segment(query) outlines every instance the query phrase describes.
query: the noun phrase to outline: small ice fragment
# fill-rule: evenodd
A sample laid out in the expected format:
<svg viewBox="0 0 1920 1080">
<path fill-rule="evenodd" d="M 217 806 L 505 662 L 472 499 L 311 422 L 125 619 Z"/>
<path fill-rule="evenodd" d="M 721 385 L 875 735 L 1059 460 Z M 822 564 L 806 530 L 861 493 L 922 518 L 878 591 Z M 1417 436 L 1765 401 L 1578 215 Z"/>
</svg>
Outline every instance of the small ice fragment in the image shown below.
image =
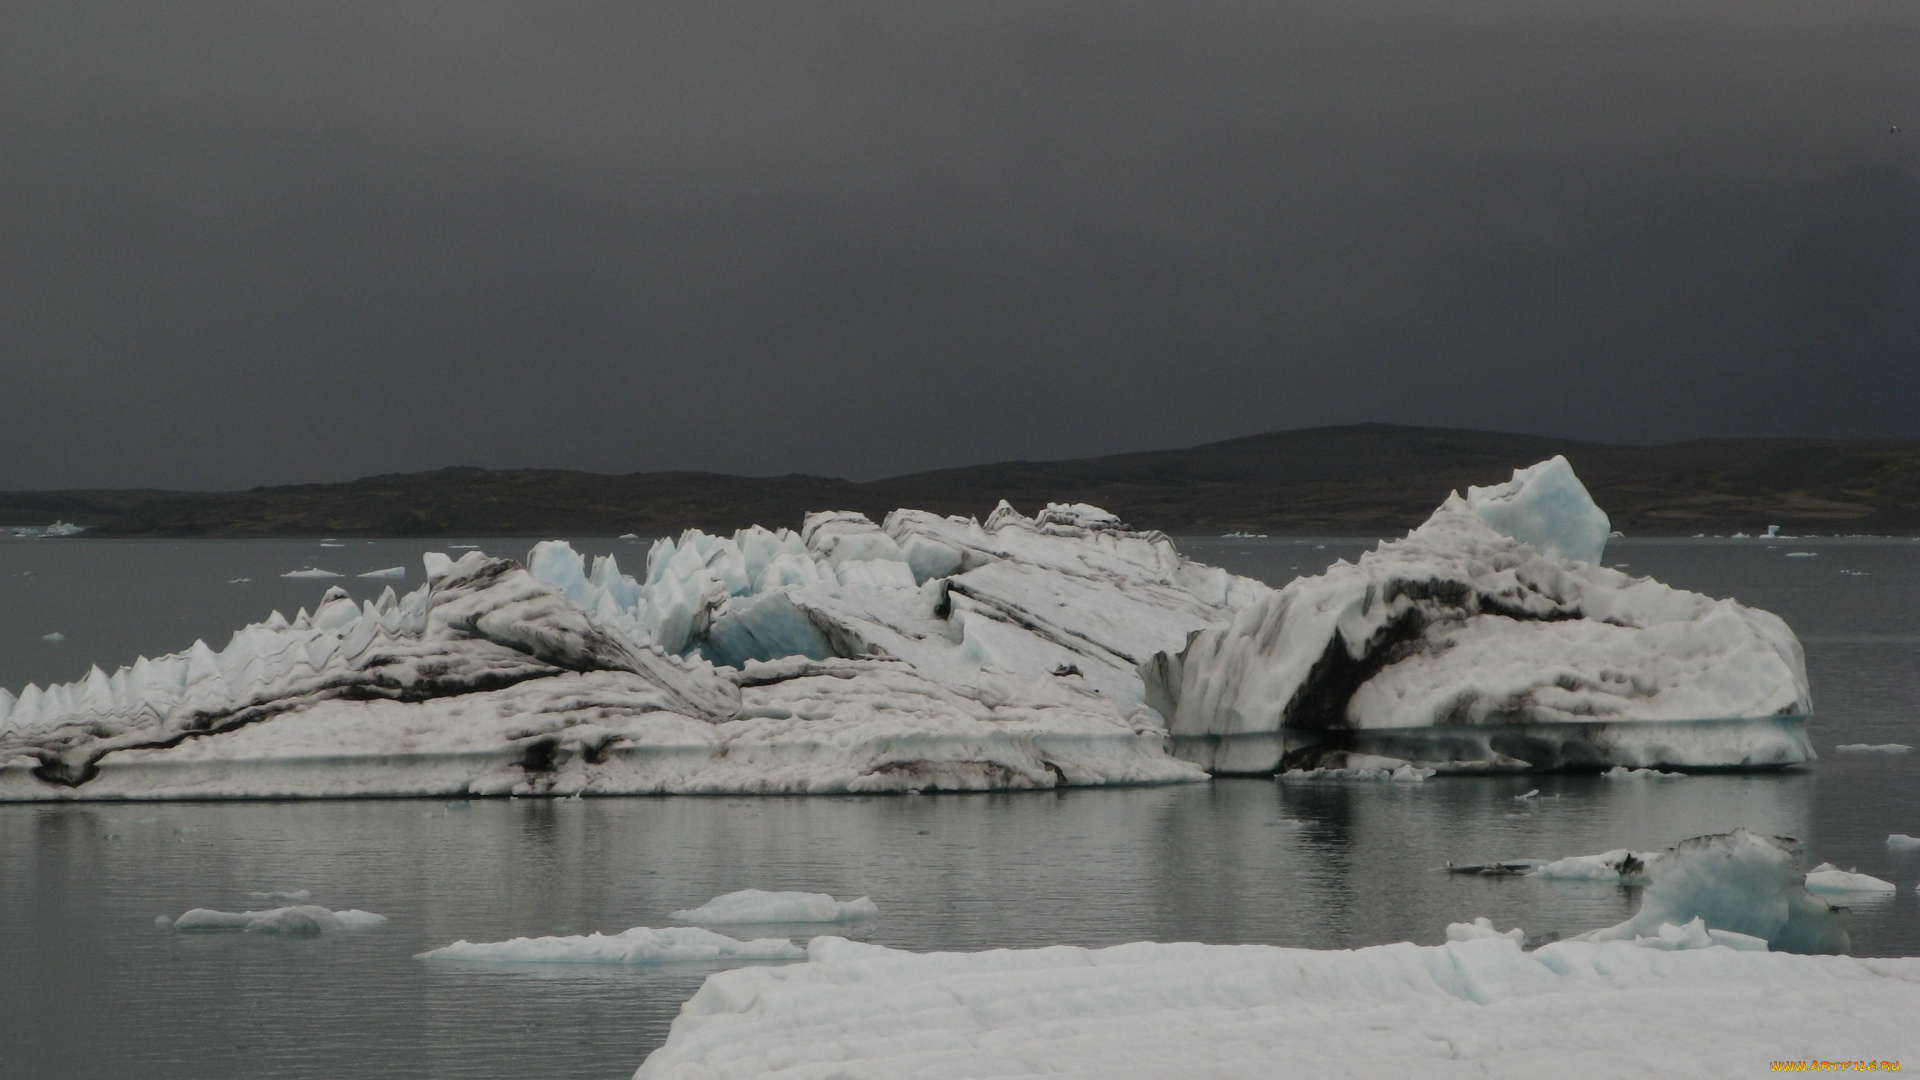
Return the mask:
<svg viewBox="0 0 1920 1080">
<path fill-rule="evenodd" d="M 312 898 L 311 890 L 301 889 L 292 891 L 257 891 L 248 893 L 251 899 L 274 899 L 304 901 Z"/>
<path fill-rule="evenodd" d="M 204 932 L 233 931 L 276 934 L 288 936 L 312 936 L 377 925 L 387 921 L 383 915 L 352 909 L 335 912 L 315 905 L 299 905 L 236 913 L 200 908 L 190 910 L 174 921 L 173 928 L 181 932 Z"/>
<path fill-rule="evenodd" d="M 1813 552 L 1788 552 L 1785 556 L 1791 558 L 1812 557 L 1816 557 L 1817 553 Z"/>
<path fill-rule="evenodd" d="M 1841 744 L 1835 747 L 1837 753 L 1862 753 L 1903 754 L 1912 750 L 1912 745 L 1895 743 L 1877 744 L 1854 743 L 1856 744 Z"/>
<path fill-rule="evenodd" d="M 343 548 L 347 545 L 343 543 L 333 542 L 323 542 L 319 546 L 333 548 Z"/>
<path fill-rule="evenodd" d="M 478 549 L 479 545 L 471 544 L 456 544 L 447 546 L 451 549 L 464 550 L 474 550 Z"/>
<path fill-rule="evenodd" d="M 1490 919 L 1478 916 L 1472 923 L 1452 923 L 1446 929 L 1448 942 L 1459 942 L 1503 938 L 1511 940 L 1517 944 L 1525 941 L 1524 930 L 1517 927 L 1504 933 L 1493 929 Z"/>
<path fill-rule="evenodd" d="M 1765 534 L 1766 538 L 1778 538 L 1780 531 L 1780 526 L 1776 525 L 1768 525 Z"/>
<path fill-rule="evenodd" d="M 42 640 L 51 643 L 57 644 L 65 640 L 65 636 L 61 633 L 56 631 L 42 636 Z"/>
<path fill-rule="evenodd" d="M 1616 780 L 1631 779 L 1682 779 L 1686 777 L 1685 773 L 1671 772 L 1648 768 L 1631 769 L 1624 766 L 1616 766 L 1600 774 L 1603 778 Z"/>
<path fill-rule="evenodd" d="M 878 914 L 876 906 L 867 896 L 844 902 L 836 901 L 831 895 L 796 892 L 775 892 L 747 889 L 718 897 L 697 908 L 671 912 L 669 916 L 677 921 L 707 924 L 835 922 L 871 918 Z"/>
<path fill-rule="evenodd" d="M 1539 795 L 1539 789 L 1533 789 L 1521 795 L 1514 796 L 1515 801 L 1521 801 L 1533 799 Z"/>
<path fill-rule="evenodd" d="M 649 964 L 682 961 L 759 961 L 804 959 L 807 953 L 783 937 L 741 941 L 695 927 L 652 928 L 636 927 L 615 935 L 548 936 L 489 943 L 471 943 L 464 940 L 416 955 L 415 959 L 505 963 Z"/>
<path fill-rule="evenodd" d="M 336 578 L 342 577 L 342 574 L 310 567 L 285 573 L 279 576 L 288 579 L 313 579 Z"/>
<path fill-rule="evenodd" d="M 1897 891 L 1897 887 L 1892 883 L 1868 875 L 1838 870 L 1825 863 L 1826 868 L 1807 873 L 1805 887 L 1810 893 L 1821 894 L 1873 893 L 1891 893 Z"/>
<path fill-rule="evenodd" d="M 400 579 L 406 577 L 406 572 L 404 566 L 396 566 L 362 573 L 357 576 L 364 579 Z"/>
<path fill-rule="evenodd" d="M 229 579 L 226 583 L 230 584 L 241 583 L 250 583 L 251 578 L 241 577 L 242 578 Z"/>
<path fill-rule="evenodd" d="M 1890 834 L 1885 842 L 1888 848 L 1894 850 L 1920 850 L 1920 839 L 1906 834 Z"/>
<path fill-rule="evenodd" d="M 155 925 L 162 927 L 172 927 L 174 920 L 164 914 L 156 917 L 154 921 Z"/>
<path fill-rule="evenodd" d="M 1649 880 L 1647 869 L 1649 863 L 1658 857 L 1658 853 L 1641 853 L 1622 848 L 1597 855 L 1567 857 L 1534 869 L 1532 876 L 1546 880 L 1568 880 L 1603 881 L 1626 884 L 1644 883 Z"/>
<path fill-rule="evenodd" d="M 629 532 L 620 535 L 617 539 L 628 540 L 636 540 L 640 538 L 637 534 Z"/>
</svg>

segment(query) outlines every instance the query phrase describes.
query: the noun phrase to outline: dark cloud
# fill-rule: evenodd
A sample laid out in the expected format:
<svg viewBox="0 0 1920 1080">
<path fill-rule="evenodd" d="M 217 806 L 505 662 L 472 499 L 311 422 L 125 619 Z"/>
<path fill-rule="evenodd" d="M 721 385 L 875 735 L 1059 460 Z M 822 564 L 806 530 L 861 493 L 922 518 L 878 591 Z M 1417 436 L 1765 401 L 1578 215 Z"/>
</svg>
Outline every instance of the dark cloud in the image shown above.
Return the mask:
<svg viewBox="0 0 1920 1080">
<path fill-rule="evenodd" d="M 0 486 L 226 487 L 466 464 L 880 475 L 984 460 L 1085 455 L 1372 419 L 1641 441 L 1733 434 L 1920 435 L 1920 8 L 1886 1 L 1390 0 L 1371 4 L 7 5 L 0 17 Z"/>
</svg>

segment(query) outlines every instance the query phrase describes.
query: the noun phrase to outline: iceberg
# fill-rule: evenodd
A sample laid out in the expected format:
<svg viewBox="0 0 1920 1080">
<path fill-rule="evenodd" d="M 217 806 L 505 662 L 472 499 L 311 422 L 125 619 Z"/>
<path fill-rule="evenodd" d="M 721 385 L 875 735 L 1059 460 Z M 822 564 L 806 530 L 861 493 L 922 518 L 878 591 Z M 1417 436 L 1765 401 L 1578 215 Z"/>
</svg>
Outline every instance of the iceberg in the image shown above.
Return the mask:
<svg viewBox="0 0 1920 1080">
<path fill-rule="evenodd" d="M 1663 853 L 1643 853 L 1621 848 L 1598 855 L 1568 857 L 1544 864 L 1532 870 L 1530 876 L 1547 880 L 1602 881 L 1623 884 L 1646 884 L 1649 880 L 1647 867 Z"/>
<path fill-rule="evenodd" d="M 697 908 L 671 912 L 669 917 L 677 921 L 711 925 L 737 924 L 828 923 L 875 918 L 878 913 L 876 905 L 865 896 L 851 901 L 836 901 L 831 895 L 796 892 L 775 892 L 747 889 L 720 896 Z"/>
<path fill-rule="evenodd" d="M 1847 908 L 1834 908 L 1808 891 L 1807 875 L 1795 868 L 1791 840 L 1739 830 L 1689 839 L 1646 863 L 1646 886 L 1637 915 L 1623 923 L 1585 935 L 1586 940 L 1605 941 L 1657 935 L 1662 924 L 1684 925 L 1699 917 L 1707 927 L 1763 939 L 1773 950 L 1801 953 L 1845 953 L 1849 945 Z"/>
<path fill-rule="evenodd" d="M 288 579 L 317 579 L 338 578 L 343 576 L 342 574 L 322 569 L 309 567 L 285 573 L 279 576 Z"/>
<path fill-rule="evenodd" d="M 172 921 L 172 928 L 179 932 L 225 931 L 263 933 L 287 936 L 313 936 L 375 926 L 388 921 L 384 916 L 355 909 L 332 911 L 316 905 L 294 905 L 259 911 L 233 913 L 203 908 L 191 909 Z"/>
<path fill-rule="evenodd" d="M 1453 495 L 1409 535 L 1251 601 L 1227 625 L 1198 629 L 1180 648 L 1156 652 L 1140 667 L 1149 702 L 1167 720 L 1176 753 L 1216 774 L 1265 774 L 1280 769 L 1346 768 L 1356 754 L 1449 772 L 1558 769 L 1773 768 L 1814 758 L 1806 727 L 1812 705 L 1801 645 L 1778 616 L 1599 566 L 1608 523 L 1562 458 L 1517 471 L 1509 484 Z"/>
<path fill-rule="evenodd" d="M 1882 879 L 1852 871 L 1843 871 L 1829 863 L 1817 867 L 1806 875 L 1805 887 L 1809 893 L 1828 895 L 1893 893 L 1897 891 L 1897 886 Z"/>
<path fill-rule="evenodd" d="M 402 579 L 407 575 L 404 566 L 393 567 L 375 570 L 356 575 L 363 579 Z"/>
<path fill-rule="evenodd" d="M 1906 834 L 1890 834 L 1885 842 L 1889 850 L 1920 850 L 1920 839 Z"/>
<path fill-rule="evenodd" d="M 0 800 L 61 799 L 849 792 L 999 789 L 1205 780 L 1204 771 L 1167 753 L 1165 723 L 1148 703 L 1138 665 L 1200 630 L 1223 627 L 1268 587 L 1183 558 L 1163 534 L 1135 531 L 1097 507 L 1052 504 L 1030 519 L 1003 502 L 985 522 L 902 509 L 877 525 L 858 513 L 812 513 L 799 532 L 751 527 L 726 538 L 692 531 L 653 543 L 642 578 L 624 574 L 612 555 L 588 561 L 561 541 L 535 545 L 524 564 L 474 551 L 424 556 L 425 581 L 409 593 L 359 602 L 334 585 L 314 609 L 245 626 L 218 652 L 206 644 L 72 682 L 0 694 Z"/>
<path fill-rule="evenodd" d="M 1888 743 L 1884 744 L 1872 744 L 1857 743 L 1853 744 L 1840 744 L 1835 747 L 1837 753 L 1860 753 L 1903 754 L 1911 751 L 1913 747 L 1909 744 Z"/>
<path fill-rule="evenodd" d="M 741 941 L 702 929 L 687 927 L 658 929 L 637 926 L 616 935 L 594 934 L 512 939 L 504 942 L 472 943 L 463 940 L 416 955 L 415 959 L 489 963 L 634 965 L 679 962 L 760 962 L 802 959 L 806 954 L 788 939 L 772 938 Z"/>
<path fill-rule="evenodd" d="M 1713 935 L 1690 923 L 1657 929 L 1652 942 L 1556 942 L 1527 953 L 1509 934 L 1464 932 L 1437 946 L 1395 944 L 1348 950 L 1141 942 L 1098 949 L 1073 947 L 918 954 L 830 937 L 812 939 L 805 963 L 716 972 L 683 1007 L 666 1040 L 636 1071 L 635 1080 L 712 1080 L 748 1076 L 853 1078 L 1070 1075 L 1121 1078 L 1330 1075 L 1349 1077 L 1457 1076 L 1610 1078 L 1628 1075 L 1708 1075 L 1780 1061 L 1832 1058 L 1910 1061 L 1920 1052 L 1920 960 L 1769 954 L 1732 935 Z"/>
</svg>

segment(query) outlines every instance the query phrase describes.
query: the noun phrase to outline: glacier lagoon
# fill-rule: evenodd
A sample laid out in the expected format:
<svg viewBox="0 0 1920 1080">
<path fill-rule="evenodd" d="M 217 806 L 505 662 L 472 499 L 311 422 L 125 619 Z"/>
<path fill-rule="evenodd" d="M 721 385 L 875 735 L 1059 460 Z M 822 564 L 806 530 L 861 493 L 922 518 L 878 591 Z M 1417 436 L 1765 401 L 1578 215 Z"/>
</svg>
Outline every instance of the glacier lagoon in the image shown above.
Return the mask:
<svg viewBox="0 0 1920 1080">
<path fill-rule="evenodd" d="M 1580 776 L 1437 778 L 1418 785 L 1227 780 L 1160 788 L 934 796 L 473 801 L 0 806 L 0 971 L 0 1037 L 32 1075 L 496 1075 L 534 1071 L 581 1076 L 629 1076 L 706 974 L 705 970 L 439 970 L 409 957 L 453 941 L 665 925 L 666 914 L 740 887 L 793 888 L 875 898 L 883 913 L 865 933 L 876 943 L 919 950 L 1188 940 L 1328 947 L 1442 939 L 1447 923 L 1487 915 L 1497 926 L 1574 932 L 1621 922 L 1636 909 L 1635 890 L 1614 885 L 1444 875 L 1442 863 L 1585 855 L 1622 847 L 1646 849 L 1738 825 L 1803 838 L 1802 867 L 1826 861 L 1897 883 L 1895 896 L 1851 901 L 1854 955 L 1920 954 L 1919 856 L 1887 849 L 1888 833 L 1918 833 L 1915 755 L 1834 755 L 1835 744 L 1914 743 L 1920 675 L 1920 545 L 1911 541 L 1624 541 L 1609 544 L 1606 563 L 1780 613 L 1804 642 L 1818 715 L 1811 730 L 1821 761 L 1782 773 L 1631 782 Z M 271 608 L 310 605 L 328 583 L 277 577 L 312 564 L 335 570 L 358 599 L 384 583 L 353 578 L 462 542 L 226 542 L 0 541 L 0 617 L 2 685 L 81 675 L 89 662 L 178 649 L 195 636 L 214 640 Z M 362 933 L 314 939 L 174 935 L 152 921 L 196 906 L 244 911 L 268 890 L 311 890 L 314 904 L 381 912 L 390 922 Z M 1276 584 L 1371 547 L 1371 540 L 1182 539 L 1186 555 Z M 615 540 L 581 540 L 577 551 L 634 551 Z M 517 556 L 531 544 L 488 540 L 488 550 Z"/>
</svg>

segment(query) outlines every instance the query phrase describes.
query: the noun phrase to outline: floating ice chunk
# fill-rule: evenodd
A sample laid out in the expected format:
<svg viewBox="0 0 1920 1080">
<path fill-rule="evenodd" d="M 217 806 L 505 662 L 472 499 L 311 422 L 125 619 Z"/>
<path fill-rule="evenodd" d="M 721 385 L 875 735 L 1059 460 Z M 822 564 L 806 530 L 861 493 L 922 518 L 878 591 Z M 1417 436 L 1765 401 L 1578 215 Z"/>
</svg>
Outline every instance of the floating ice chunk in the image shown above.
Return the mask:
<svg viewBox="0 0 1920 1080">
<path fill-rule="evenodd" d="M 1776 525 L 1770 525 L 1766 527 L 1765 538 L 1775 538 L 1779 536 L 1780 530 L 1780 526 Z"/>
<path fill-rule="evenodd" d="M 1626 884 L 1644 884 L 1649 880 L 1647 867 L 1660 853 L 1642 853 L 1622 848 L 1597 855 L 1574 856 L 1547 863 L 1534 870 L 1530 876 L 1547 880 L 1605 881 Z"/>
<path fill-rule="evenodd" d="M 1515 801 L 1524 801 L 1536 798 L 1540 794 L 1539 789 L 1535 788 L 1530 790 L 1524 794 L 1513 797 Z"/>
<path fill-rule="evenodd" d="M 1811 893 L 1820 894 L 1897 893 L 1897 885 L 1869 875 L 1840 870 L 1830 864 L 1823 865 L 1807 873 L 1805 887 Z"/>
<path fill-rule="evenodd" d="M 1564 456 L 1557 456 L 1532 466 L 1516 470 L 1508 483 L 1487 487 L 1469 487 L 1464 504 L 1500 533 L 1531 545 L 1543 555 L 1597 564 L 1602 558 L 1610 529 L 1608 516 L 1596 505 Z"/>
<path fill-rule="evenodd" d="M 1277 774 L 1276 779 L 1283 781 L 1350 780 L 1377 781 L 1422 782 L 1436 774 L 1437 770 L 1400 759 L 1367 754 L 1349 753 L 1339 758 L 1336 764 L 1308 769 L 1290 770 Z"/>
<path fill-rule="evenodd" d="M 317 579 L 338 578 L 343 576 L 342 574 L 310 567 L 285 573 L 279 576 L 290 579 Z"/>
<path fill-rule="evenodd" d="M 1616 766 L 1603 772 L 1601 777 L 1612 780 L 1640 779 L 1651 780 L 1673 780 L 1686 778 L 1687 774 L 1680 772 L 1666 771 L 1648 768 L 1629 768 L 1625 766 Z"/>
<path fill-rule="evenodd" d="M 1507 939 L 1519 944 L 1525 941 L 1525 931 L 1518 927 L 1504 932 L 1496 931 L 1487 917 L 1478 917 L 1471 923 L 1451 923 L 1446 929 L 1447 940 L 1451 942 L 1459 942 L 1490 939 Z"/>
<path fill-rule="evenodd" d="M 1817 557 L 1817 553 L 1813 552 L 1797 552 L 1787 552 L 1785 557 L 1792 558 L 1798 558 Z"/>
<path fill-rule="evenodd" d="M 1842 753 L 1862 753 L 1901 754 L 1909 752 L 1913 749 L 1911 745 L 1894 743 L 1880 744 L 1873 744 L 1856 743 L 1836 745 L 1836 751 Z"/>
<path fill-rule="evenodd" d="M 1906 834 L 1890 834 L 1885 842 L 1888 848 L 1894 850 L 1920 850 L 1920 839 Z"/>
<path fill-rule="evenodd" d="M 1769 946 L 1765 939 L 1735 932 L 1708 928 L 1703 918 L 1697 917 L 1686 924 L 1662 923 L 1654 934 L 1623 940 L 1629 945 L 1666 951 L 1677 951 L 1724 946 L 1738 951 L 1755 952 L 1769 952 Z"/>
<path fill-rule="evenodd" d="M 251 579 L 244 577 L 240 577 L 242 578 L 228 579 L 226 583 L 230 584 L 243 583 L 250 583 Z"/>
<path fill-rule="evenodd" d="M 173 928 L 180 932 L 233 931 L 277 934 L 288 936 L 311 936 L 379 925 L 387 921 L 385 916 L 354 909 L 334 911 L 315 905 L 295 905 L 260 911 L 233 913 L 203 908 L 189 910 L 173 922 Z"/>
<path fill-rule="evenodd" d="M 375 570 L 359 574 L 358 577 L 368 579 L 403 579 L 406 575 L 405 566 L 393 567 Z"/>
<path fill-rule="evenodd" d="M 51 643 L 57 644 L 65 640 L 65 635 L 57 631 L 42 635 L 42 640 Z"/>
<path fill-rule="evenodd" d="M 1619 940 L 1656 935 L 1662 923 L 1682 925 L 1702 917 L 1709 927 L 1762 938 L 1775 950 L 1803 953 L 1843 953 L 1848 949 L 1847 911 L 1833 908 L 1806 890 L 1805 876 L 1795 868 L 1789 841 L 1742 830 L 1686 840 L 1649 863 L 1647 872 L 1651 882 L 1643 894 L 1640 909 L 1630 921 L 1586 935 L 1589 940 Z"/>
<path fill-rule="evenodd" d="M 672 912 L 669 916 L 677 921 L 715 925 L 729 924 L 838 922 L 872 918 L 878 914 L 876 905 L 867 897 L 841 902 L 826 894 L 795 892 L 776 892 L 748 889 L 719 896 L 697 908 Z"/>
<path fill-rule="evenodd" d="M 310 890 L 303 889 L 290 891 L 257 891 L 248 893 L 250 897 L 256 899 L 274 899 L 304 901 L 312 899 L 312 894 Z"/>
<path fill-rule="evenodd" d="M 165 928 L 169 928 L 173 926 L 174 920 L 170 917 L 163 914 L 156 917 L 154 921 L 155 925 Z"/>
<path fill-rule="evenodd" d="M 464 940 L 416 955 L 417 959 L 499 963 L 560 963 L 633 965 L 693 961 L 769 961 L 802 959 L 806 953 L 784 938 L 767 938 L 744 942 L 703 929 L 688 927 L 660 928 L 635 927 L 615 935 L 594 934 L 513 939 L 503 942 L 471 943 Z"/>
</svg>

